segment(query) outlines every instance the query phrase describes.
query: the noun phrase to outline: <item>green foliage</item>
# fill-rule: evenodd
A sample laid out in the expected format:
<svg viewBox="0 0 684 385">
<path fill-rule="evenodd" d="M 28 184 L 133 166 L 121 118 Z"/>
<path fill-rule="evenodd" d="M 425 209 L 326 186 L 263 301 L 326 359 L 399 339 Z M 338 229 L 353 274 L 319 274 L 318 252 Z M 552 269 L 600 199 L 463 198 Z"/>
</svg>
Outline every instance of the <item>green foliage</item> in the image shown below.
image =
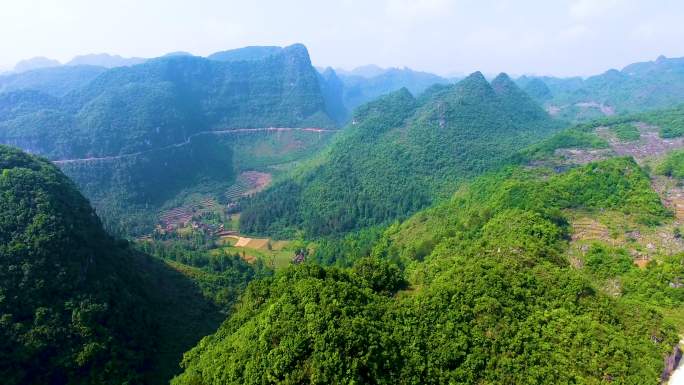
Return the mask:
<svg viewBox="0 0 684 385">
<path fill-rule="evenodd" d="M 47 161 L 0 145 L 0 286 L 0 373 L 4 384 L 163 384 L 176 372 L 181 354 L 216 327 L 221 319 L 218 307 L 205 299 L 197 284 L 159 260 L 136 252 L 128 247 L 126 242 L 115 240 L 105 233 L 99 220 L 86 200 L 57 168 Z M 241 270 L 246 274 L 229 277 L 236 280 L 250 278 L 249 273 L 234 259 L 221 259 L 218 263 L 224 272 Z M 232 281 L 234 289 L 245 284 Z"/>
<path fill-rule="evenodd" d="M 640 114 L 638 118 L 654 126 L 660 127 L 660 135 L 664 138 L 672 138 L 684 135 L 684 106 L 678 106 L 678 107 L 666 110 L 660 110 L 652 112 Z"/>
<path fill-rule="evenodd" d="M 50 163 L 3 146 L 0 150 L 0 255 L 0 338 L 2 344 L 0 370 L 6 384 L 72 383 L 122 383 L 128 381 L 141 381 L 140 372 L 149 365 L 150 354 L 156 345 L 147 334 L 153 330 L 144 302 L 136 288 L 140 283 L 130 275 L 130 257 L 122 255 L 120 247 L 103 232 L 99 221 L 85 199 L 78 193 L 72 183 Z"/>
<path fill-rule="evenodd" d="M 342 267 L 349 267 L 357 260 L 363 257 L 370 255 L 373 247 L 382 236 L 385 229 L 383 226 L 375 226 L 348 233 L 342 237 L 333 237 L 335 236 L 321 238 L 316 241 L 316 247 L 311 258 L 315 261 L 323 265 L 336 265 Z"/>
<path fill-rule="evenodd" d="M 664 159 L 657 164 L 655 169 L 656 173 L 676 178 L 684 178 L 684 150 L 674 150 L 667 154 Z"/>
<path fill-rule="evenodd" d="M 432 88 L 427 96 L 415 99 L 404 89 L 363 106 L 356 111 L 351 125 L 312 163 L 304 166 L 273 187 L 243 203 L 240 227 L 246 233 L 263 233 L 279 237 L 290 237 L 299 229 L 312 236 L 339 234 L 404 218 L 451 192 L 463 180 L 508 163 L 513 155 L 523 147 L 553 132 L 556 126 L 539 107 L 503 74 L 490 84 L 478 73 L 455 85 Z"/>
<path fill-rule="evenodd" d="M 166 202 L 187 190 L 211 188 L 210 194 L 217 198 L 234 180 L 235 174 L 249 167 L 264 167 L 279 162 L 298 160 L 316 150 L 331 135 L 309 132 L 300 134 L 282 133 L 288 140 L 279 141 L 280 135 L 256 133 L 248 146 L 247 134 L 214 135 L 207 132 L 247 128 L 286 127 L 335 127 L 329 113 L 342 114 L 332 98 L 335 90 L 323 94 L 323 80 L 312 66 L 305 47 L 296 44 L 250 60 L 213 60 L 189 56 L 173 56 L 151 60 L 139 65 L 110 69 L 71 85 L 70 92 L 57 92 L 55 97 L 35 90 L 47 87 L 52 80 L 40 78 L 13 92 L 0 93 L 0 143 L 10 144 L 55 160 L 89 159 L 60 165 L 94 204 L 110 230 L 127 235 L 136 235 L 148 231 L 156 219 L 157 212 Z M 78 66 L 67 70 L 50 69 L 55 77 L 63 72 L 70 75 Z M 67 82 L 72 78 L 65 75 L 53 80 Z"/>
<path fill-rule="evenodd" d="M 626 273 L 635 268 L 631 257 L 624 249 L 613 249 L 597 243 L 592 245 L 587 252 L 585 256 L 585 265 L 591 273 L 602 278 L 613 277 Z"/>
<path fill-rule="evenodd" d="M 568 172 L 552 178 L 549 182 L 551 197 L 560 208 L 569 208 L 590 207 L 596 209 L 616 209 L 628 214 L 636 215 L 642 223 L 656 223 L 668 215 L 657 194 L 652 190 L 648 176 L 635 162 L 632 158 L 614 158 L 607 161 L 591 163 L 586 166 L 573 169 Z"/>
<path fill-rule="evenodd" d="M 684 304 L 684 291 L 681 286 L 684 275 L 684 255 L 680 254 L 664 258 L 663 262 L 657 263 L 649 263 L 644 270 L 638 269 L 632 269 L 626 274 L 621 277 L 623 286 L 623 294 L 625 298 L 632 299 L 644 303 L 648 303 L 667 308 L 681 309 Z"/>
<path fill-rule="evenodd" d="M 661 57 L 654 61 L 631 64 L 620 71 L 610 70 L 602 74 L 583 79 L 579 78 L 554 78 L 544 77 L 535 79 L 542 80 L 550 90 L 552 97 L 545 102 L 560 109 L 556 116 L 567 120 L 578 121 L 590 120 L 601 117 L 610 112 L 619 114 L 636 113 L 648 110 L 667 108 L 680 104 L 684 93 L 684 67 L 681 60 Z M 666 129 L 663 136 L 680 135 L 683 131 L 670 131 Z M 531 78 L 524 78 L 524 82 L 529 82 Z M 607 107 L 613 111 L 605 110 Z"/>
<path fill-rule="evenodd" d="M 657 194 L 651 189 L 649 178 L 631 158 L 614 158 L 604 161 L 593 163 L 558 174 L 542 169 L 532 170 L 512 167 L 480 177 L 461 187 L 451 200 L 417 215 L 400 225 L 389 227 L 383 239 L 378 241 L 375 253 L 407 264 L 410 260 L 422 261 L 446 237 L 458 239 L 465 248 L 481 236 L 484 227 L 496 214 L 501 216 L 499 231 L 502 236 L 510 236 L 509 244 L 515 244 L 516 239 L 530 245 L 526 253 L 537 258 L 554 259 L 556 255 L 543 243 L 535 245 L 534 240 L 541 242 L 542 238 L 532 230 L 532 237 L 513 228 L 506 229 L 506 223 L 523 223 L 531 219 L 514 210 L 529 210 L 542 216 L 534 222 L 540 222 L 542 217 L 564 229 L 567 225 L 561 210 L 572 209 L 598 212 L 609 209 L 620 211 L 645 223 L 656 223 L 667 218 L 671 215 L 663 206 Z M 548 235 L 555 240 L 559 235 Z"/>
<path fill-rule="evenodd" d="M 164 260 L 173 268 L 196 282 L 205 297 L 210 299 L 225 312 L 228 312 L 239 296 L 244 290 L 249 282 L 258 277 L 268 276 L 270 272 L 259 261 L 253 266 L 244 261 L 239 255 L 226 253 L 209 253 L 209 247 L 203 248 L 182 240 L 161 241 L 155 240 L 139 242 L 137 246 L 140 251 Z"/>
<path fill-rule="evenodd" d="M 357 260 L 353 266 L 352 271 L 360 280 L 363 286 L 369 287 L 376 292 L 390 295 L 395 293 L 400 289 L 406 286 L 406 282 L 403 277 L 401 272 L 397 266 L 385 260 L 372 257 L 365 257 Z"/>
<path fill-rule="evenodd" d="M 207 337 L 194 349 L 186 354 L 183 365 L 187 367 L 185 373 L 174 380 L 174 384 L 215 384 L 306 383 L 374 383 L 382 380 L 394 365 L 395 351 L 387 346 L 386 324 L 382 319 L 383 309 L 389 299 L 357 284 L 359 278 L 345 271 L 329 270 L 306 264 L 290 268 L 272 278 L 252 283 L 243 297 L 238 311 L 229 318 L 215 335 Z M 215 358 L 219 352 L 231 353 L 219 362 Z"/>
<path fill-rule="evenodd" d="M 549 156 L 552 156 L 557 149 L 570 149 L 574 148 L 583 149 L 599 149 L 608 147 L 608 142 L 592 132 L 588 132 L 579 127 L 573 127 L 563 130 L 523 151 L 522 155 L 525 160 L 529 160 L 542 159 Z"/>
<path fill-rule="evenodd" d="M 638 129 L 632 124 L 628 123 L 622 123 L 620 124 L 616 124 L 609 127 L 611 131 L 615 134 L 618 139 L 624 141 L 634 141 L 640 139 L 640 133 Z"/>
<path fill-rule="evenodd" d="M 452 201 L 418 214 L 404 224 L 391 226 L 373 250 L 374 257 L 361 258 L 349 271 L 308 265 L 292 267 L 271 278 L 252 282 L 234 314 L 217 331 L 184 356 L 184 373 L 173 380 L 173 384 L 343 383 L 405 384 L 594 383 L 658 383 L 664 357 L 680 337 L 659 313 L 634 298 L 614 299 L 601 293 L 585 273 L 569 266 L 561 255 L 566 246 L 567 226 L 558 209 L 581 206 L 586 209 L 625 206 L 626 211 L 651 208 L 635 197 L 643 195 L 641 180 L 649 180 L 632 160 L 615 159 L 550 177 L 515 168 L 483 177 L 462 188 Z M 588 270 L 603 277 L 634 272 L 629 257 L 596 246 L 587 257 Z M 396 266 L 386 261 L 399 251 L 418 250 L 427 243 L 431 246 L 420 257 L 405 262 L 410 287 L 388 298 L 404 281 Z M 667 278 L 659 278 L 651 290 L 662 294 Z M 667 267 L 668 277 L 681 275 L 681 258 L 676 268 Z M 565 196 L 583 189 L 591 191 L 571 201 Z M 621 184 L 626 190 L 613 191 L 605 181 Z M 634 287 L 635 292 L 645 293 L 645 289 Z"/>
</svg>

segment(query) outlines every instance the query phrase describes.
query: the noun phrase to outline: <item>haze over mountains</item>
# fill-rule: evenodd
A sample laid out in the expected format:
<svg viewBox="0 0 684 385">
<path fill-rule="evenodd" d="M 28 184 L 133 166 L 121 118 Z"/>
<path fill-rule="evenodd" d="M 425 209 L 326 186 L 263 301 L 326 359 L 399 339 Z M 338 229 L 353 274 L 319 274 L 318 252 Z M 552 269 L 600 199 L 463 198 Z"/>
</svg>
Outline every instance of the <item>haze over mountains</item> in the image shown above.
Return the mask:
<svg viewBox="0 0 684 385">
<path fill-rule="evenodd" d="M 181 51 L 150 59 L 85 54 L 64 66 L 44 58 L 23 63 L 25 71 L 0 76 L 0 378 L 9 385 L 163 384 L 186 385 L 261 384 L 557 384 L 661 384 L 677 368 L 684 317 L 684 59 L 660 58 L 587 78 L 510 77 L 504 72 L 489 80 L 478 71 L 458 80 L 407 69 L 366 66 L 349 71 L 315 68 L 304 44 L 285 46 L 251 46 L 198 57 Z"/>
<path fill-rule="evenodd" d="M 564 119 L 575 120 L 583 120 L 620 113 L 635 112 L 650 109 L 666 107 L 680 103 L 684 94 L 683 84 L 684 70 L 684 59 L 660 56 L 654 61 L 630 64 L 621 70 L 609 70 L 602 74 L 583 79 L 581 78 L 523 77 L 517 80 L 520 85 L 546 106 L 550 113 Z M 535 82 L 531 80 L 541 81 L 543 84 Z"/>
</svg>

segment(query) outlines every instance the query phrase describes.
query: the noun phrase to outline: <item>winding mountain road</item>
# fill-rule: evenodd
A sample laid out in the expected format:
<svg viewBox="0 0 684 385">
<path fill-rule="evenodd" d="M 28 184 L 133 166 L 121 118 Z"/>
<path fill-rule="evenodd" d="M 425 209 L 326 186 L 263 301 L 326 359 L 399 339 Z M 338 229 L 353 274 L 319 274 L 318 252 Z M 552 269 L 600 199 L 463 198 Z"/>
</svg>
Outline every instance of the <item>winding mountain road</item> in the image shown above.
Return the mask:
<svg viewBox="0 0 684 385">
<path fill-rule="evenodd" d="M 181 147 L 189 144 L 193 138 L 204 135 L 228 135 L 238 133 L 274 132 L 298 131 L 311 132 L 334 132 L 339 130 L 334 129 L 314 128 L 273 127 L 266 127 L 264 128 L 242 128 L 219 130 L 203 131 L 195 133 L 189 136 L 182 142 L 172 144 L 157 148 L 131 153 L 112 156 L 96 157 L 73 159 L 68 159 L 54 160 L 51 162 L 58 165 L 62 164 L 85 163 L 99 161 L 103 161 L 121 159 L 129 157 L 133 157 L 157 151 L 162 151 L 167 149 Z"/>
</svg>

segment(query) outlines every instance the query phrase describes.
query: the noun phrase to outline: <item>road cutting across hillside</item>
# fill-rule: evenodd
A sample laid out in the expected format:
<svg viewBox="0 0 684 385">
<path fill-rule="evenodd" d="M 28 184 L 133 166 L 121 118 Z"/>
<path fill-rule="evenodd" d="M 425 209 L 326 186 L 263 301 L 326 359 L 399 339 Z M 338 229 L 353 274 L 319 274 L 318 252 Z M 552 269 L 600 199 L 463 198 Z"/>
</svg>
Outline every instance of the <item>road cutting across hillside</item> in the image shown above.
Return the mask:
<svg viewBox="0 0 684 385">
<path fill-rule="evenodd" d="M 109 156 L 54 160 L 51 162 L 57 165 L 77 163 L 83 163 L 114 160 L 137 156 L 157 151 L 161 151 L 173 148 L 182 147 L 189 144 L 193 138 L 204 135 L 228 135 L 240 133 L 275 132 L 297 131 L 318 133 L 339 131 L 335 129 L 315 128 L 272 127 L 267 127 L 263 128 L 247 128 L 231 129 L 204 131 L 193 134 L 187 137 L 183 142 L 171 144 L 161 147 L 132 153 Z"/>
</svg>

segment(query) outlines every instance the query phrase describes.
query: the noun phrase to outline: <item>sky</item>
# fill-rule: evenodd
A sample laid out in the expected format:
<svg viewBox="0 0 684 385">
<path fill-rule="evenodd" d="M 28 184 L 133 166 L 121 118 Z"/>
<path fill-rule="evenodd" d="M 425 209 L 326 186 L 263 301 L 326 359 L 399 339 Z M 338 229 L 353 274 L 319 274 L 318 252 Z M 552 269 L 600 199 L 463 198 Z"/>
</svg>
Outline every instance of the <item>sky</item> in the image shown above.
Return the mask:
<svg viewBox="0 0 684 385">
<path fill-rule="evenodd" d="M 657 56 L 684 57 L 684 1 L 676 0 L 308 0 L 0 0 L 0 69 L 11 69 L 18 60 L 43 55 L 64 62 L 79 54 L 107 52 L 124 56 L 154 57 L 175 51 L 184 51 L 203 56 L 218 51 L 250 45 L 288 45 L 296 42 L 305 44 L 315 65 L 349 69 L 361 65 L 373 63 L 385 67 L 406 67 L 446 75 L 465 74 L 477 70 L 490 74 L 497 73 L 567 76 L 597 74 L 611 68 L 620 68 L 632 62 L 654 60 Z"/>
</svg>

